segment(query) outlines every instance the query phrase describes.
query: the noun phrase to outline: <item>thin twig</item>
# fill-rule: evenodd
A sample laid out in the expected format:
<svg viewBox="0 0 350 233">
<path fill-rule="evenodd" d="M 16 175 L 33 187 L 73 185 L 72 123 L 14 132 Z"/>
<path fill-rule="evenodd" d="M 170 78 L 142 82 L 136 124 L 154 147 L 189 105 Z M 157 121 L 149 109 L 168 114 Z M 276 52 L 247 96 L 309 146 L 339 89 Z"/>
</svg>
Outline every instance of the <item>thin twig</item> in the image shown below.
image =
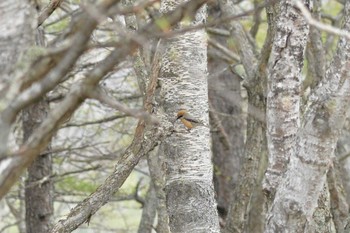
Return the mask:
<svg viewBox="0 0 350 233">
<path fill-rule="evenodd" d="M 219 43 L 219 42 L 212 38 L 208 38 L 208 43 L 215 48 L 221 52 L 225 55 L 227 56 L 232 60 L 236 62 L 240 63 L 240 57 L 236 54 L 224 46 Z"/>
<path fill-rule="evenodd" d="M 97 100 L 101 102 L 101 103 L 125 113 L 127 115 L 132 116 L 136 118 L 144 120 L 149 123 L 157 124 L 159 123 L 157 119 L 156 119 L 148 113 L 142 110 L 137 110 L 129 108 L 112 97 L 111 97 L 105 92 L 101 89 L 97 88 L 95 89 L 89 93 L 89 97 Z"/>
</svg>

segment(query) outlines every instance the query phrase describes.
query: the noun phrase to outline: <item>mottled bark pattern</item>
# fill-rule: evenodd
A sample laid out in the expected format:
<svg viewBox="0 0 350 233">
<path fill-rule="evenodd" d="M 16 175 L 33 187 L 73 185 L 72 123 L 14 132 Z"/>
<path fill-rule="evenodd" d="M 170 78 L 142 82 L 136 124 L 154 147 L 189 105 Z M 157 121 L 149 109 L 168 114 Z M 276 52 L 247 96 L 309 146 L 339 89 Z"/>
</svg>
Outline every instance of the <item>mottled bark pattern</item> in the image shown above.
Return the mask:
<svg viewBox="0 0 350 233">
<path fill-rule="evenodd" d="M 342 184 L 342 173 L 340 173 L 340 165 L 336 162 L 333 167 L 329 170 L 327 176 L 328 186 L 330 197 L 331 213 L 333 217 L 332 219 L 334 222 L 335 228 L 338 233 L 339 233 L 343 232 L 345 224 L 346 219 L 348 215 L 349 206 L 346 200 L 346 194 L 344 188 Z"/>
<path fill-rule="evenodd" d="M 340 38 L 335 56 L 321 83 L 310 96 L 301 125 L 298 131 L 298 138 L 296 144 L 295 154 L 291 156 L 288 169 L 282 182 L 278 187 L 275 199 L 269 214 L 266 225 L 266 232 L 312 232 L 318 228 L 316 219 L 314 216 L 318 203 L 322 198 L 321 194 L 325 186 L 327 172 L 329 171 L 333 163 L 332 159 L 340 131 L 343 125 L 347 109 L 350 103 L 350 63 L 348 59 L 348 55 L 350 51 L 350 42 L 344 38 Z M 345 19 L 344 29 L 349 30 L 350 24 L 350 2 L 347 1 L 345 7 L 346 16 Z M 330 221 L 326 229 L 331 229 L 332 222 Z"/>
<path fill-rule="evenodd" d="M 28 177 L 25 183 L 26 222 L 27 233 L 47 233 L 51 227 L 53 212 L 53 183 L 51 178 L 52 172 L 52 164 L 51 153 L 46 154 L 38 157 L 28 168 Z M 23 125 L 24 141 L 26 141 L 32 133 L 35 128 L 37 128 L 44 118 L 46 118 L 49 106 L 45 100 L 41 100 L 40 102 L 23 111 Z"/>
<path fill-rule="evenodd" d="M 208 232 L 219 232 L 218 216 L 217 212 L 212 179 L 213 175 L 211 157 L 210 133 L 208 127 L 200 126 L 188 131 L 179 122 L 175 122 L 176 131 L 164 141 L 164 151 L 167 157 L 166 166 L 167 170 L 166 177 L 166 195 L 170 229 L 172 233 L 189 232 L 197 233 Z M 161 95 L 165 112 L 168 116 L 170 121 L 175 121 L 178 109 L 184 107 L 194 116 L 208 125 L 208 107 L 207 72 L 206 35 L 204 29 L 179 35 L 167 40 L 160 77 Z M 167 11 L 172 9 L 181 2 L 175 1 L 162 1 L 161 10 Z M 197 14 L 195 23 L 202 23 L 205 19 L 206 8 L 202 7 Z M 189 24 L 189 21 L 180 23 L 183 25 Z"/>
<path fill-rule="evenodd" d="M 290 158 L 294 153 L 296 142 L 296 135 L 300 122 L 299 109 L 300 111 L 300 101 L 301 73 L 303 66 L 303 57 L 309 31 L 309 27 L 304 18 L 293 5 L 293 1 L 287 1 L 281 4 L 276 26 L 276 32 L 269 62 L 268 73 L 267 118 L 267 127 L 268 131 L 267 135 L 269 154 L 269 165 L 266 173 L 265 186 L 265 190 L 273 196 L 276 188 L 285 170 Z M 308 5 L 308 0 L 303 2 Z"/>
</svg>

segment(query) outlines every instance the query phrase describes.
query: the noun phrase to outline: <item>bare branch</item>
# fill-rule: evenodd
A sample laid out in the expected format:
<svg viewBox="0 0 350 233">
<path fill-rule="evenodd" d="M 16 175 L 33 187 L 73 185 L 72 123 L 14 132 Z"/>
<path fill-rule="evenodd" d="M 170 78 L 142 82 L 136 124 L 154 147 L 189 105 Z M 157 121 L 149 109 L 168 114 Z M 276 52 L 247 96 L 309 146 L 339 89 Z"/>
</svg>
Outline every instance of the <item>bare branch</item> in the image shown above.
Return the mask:
<svg viewBox="0 0 350 233">
<path fill-rule="evenodd" d="M 221 52 L 225 55 L 229 57 L 232 60 L 238 63 L 240 62 L 240 57 L 236 54 L 224 46 L 222 45 L 214 39 L 212 38 L 208 38 L 208 43 Z"/>
<path fill-rule="evenodd" d="M 296 0 L 295 3 L 296 5 L 300 10 L 308 23 L 309 24 L 323 31 L 325 31 L 329 33 L 341 36 L 343 36 L 349 40 L 350 40 L 350 34 L 348 31 L 331 26 L 318 21 L 313 18 L 310 13 L 306 8 L 301 2 L 300 0 Z"/>
<path fill-rule="evenodd" d="M 49 4 L 40 12 L 38 19 L 38 26 L 42 25 L 43 22 L 58 8 L 63 1 L 64 0 L 51 0 Z"/>
<path fill-rule="evenodd" d="M 41 98 L 42 95 L 53 89 L 70 70 L 80 56 L 85 50 L 91 34 L 97 25 L 97 21 L 86 13 L 85 12 L 77 21 L 75 26 L 80 29 L 70 38 L 72 42 L 69 50 L 58 59 L 60 59 L 55 67 L 48 72 L 41 73 L 41 75 L 46 75 L 44 79 L 32 85 L 27 89 L 21 92 L 19 87 L 13 94 L 13 99 L 9 101 L 9 105 L 0 113 L 0 140 L 1 144 L 0 149 L 0 158 L 4 155 L 7 149 L 7 143 L 10 130 L 10 126 L 14 121 L 18 113 L 24 108 Z M 107 11 L 109 7 L 118 2 L 119 1 L 108 1 L 106 0 L 96 7 L 103 13 Z M 36 75 L 33 73 L 33 80 L 37 79 Z M 80 26 L 84 24 L 84 28 Z M 16 81 L 13 85 L 17 85 Z"/>
<path fill-rule="evenodd" d="M 140 46 L 135 40 L 136 35 L 132 38 L 128 38 L 120 43 L 115 50 L 94 68 L 80 84 L 73 86 L 63 101 L 52 111 L 44 122 L 38 127 L 25 144 L 17 151 L 8 156 L 4 152 L 2 160 L 0 158 L 0 198 L 2 198 L 16 181 L 26 167 L 38 156 L 40 151 L 45 147 L 62 122 L 71 116 L 76 109 L 80 106 L 103 77 L 127 56 Z M 65 230 L 70 231 L 76 228 L 91 217 L 100 207 L 106 203 L 109 199 L 121 186 L 141 157 L 145 155 L 156 146 L 160 137 L 164 136 L 164 131 L 171 132 L 172 124 L 165 121 L 164 126 L 168 129 L 165 130 L 160 127 L 149 126 L 149 129 L 145 130 L 145 121 L 140 121 L 136 130 L 135 137 L 132 143 L 116 166 L 115 171 L 106 181 L 105 183 L 98 188 L 96 192 L 71 211 L 66 220 L 56 225 L 52 232 L 61 232 Z M 196 12 L 207 0 L 201 0 L 197 1 L 191 1 L 186 3 L 173 11 L 161 17 L 167 20 L 170 26 L 174 25 L 184 17 L 193 16 Z M 159 66 L 157 62 L 152 69 L 153 73 L 146 93 L 146 98 L 144 102 L 145 108 L 149 114 L 155 112 L 154 97 L 154 93 L 156 89 Z M 153 37 L 160 34 L 161 30 L 153 21 L 138 32 L 137 36 Z M 97 23 L 86 17 L 89 22 L 87 32 Z M 71 66 L 64 61 L 57 66 L 61 69 L 64 64 Z M 110 5 L 112 1 L 107 1 Z M 58 74 L 50 74 L 54 76 Z M 78 41 L 82 38 L 77 38 Z"/>
<path fill-rule="evenodd" d="M 148 123 L 158 124 L 159 122 L 158 120 L 153 117 L 148 113 L 143 111 L 144 110 L 138 110 L 132 109 L 124 105 L 112 97 L 107 95 L 107 93 L 103 91 L 103 90 L 99 88 L 96 88 L 93 90 L 88 94 L 90 98 L 91 98 L 95 99 L 108 106 L 115 109 L 125 113 L 127 115 L 132 116 L 136 118 L 141 119 Z"/>
<path fill-rule="evenodd" d="M 127 117 L 127 115 L 123 114 L 125 115 L 118 115 L 112 116 L 97 120 L 93 121 L 89 121 L 80 123 L 69 123 L 63 126 L 62 128 L 73 127 L 79 127 L 83 126 L 99 124 L 108 122 Z"/>
</svg>

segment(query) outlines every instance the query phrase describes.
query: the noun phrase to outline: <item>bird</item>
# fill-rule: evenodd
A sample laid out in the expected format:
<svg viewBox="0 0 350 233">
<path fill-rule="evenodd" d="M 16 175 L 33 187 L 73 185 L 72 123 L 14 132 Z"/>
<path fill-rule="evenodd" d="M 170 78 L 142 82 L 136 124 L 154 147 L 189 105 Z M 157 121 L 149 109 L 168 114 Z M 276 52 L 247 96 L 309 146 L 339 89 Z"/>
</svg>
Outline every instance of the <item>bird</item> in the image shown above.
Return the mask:
<svg viewBox="0 0 350 233">
<path fill-rule="evenodd" d="M 205 124 L 199 120 L 192 116 L 184 109 L 180 109 L 177 114 L 177 119 L 175 120 L 179 120 L 180 119 L 181 121 L 188 130 L 192 129 L 193 128 L 202 125 L 200 126 L 205 126 Z"/>
</svg>

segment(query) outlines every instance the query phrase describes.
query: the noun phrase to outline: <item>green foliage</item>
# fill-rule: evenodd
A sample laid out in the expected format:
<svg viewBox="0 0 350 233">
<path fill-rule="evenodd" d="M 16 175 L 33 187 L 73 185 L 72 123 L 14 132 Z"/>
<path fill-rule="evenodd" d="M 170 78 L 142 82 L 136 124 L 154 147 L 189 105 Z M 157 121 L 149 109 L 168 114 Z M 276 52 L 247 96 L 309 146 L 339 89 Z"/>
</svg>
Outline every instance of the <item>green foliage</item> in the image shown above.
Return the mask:
<svg viewBox="0 0 350 233">
<path fill-rule="evenodd" d="M 157 19 L 155 22 L 158 27 L 163 31 L 169 31 L 170 29 L 170 25 L 168 21 L 165 17 L 164 17 Z"/>
<path fill-rule="evenodd" d="M 334 16 L 338 16 L 342 8 L 342 4 L 337 1 L 333 0 L 329 1 L 325 4 L 322 5 L 322 11 L 327 14 Z"/>
<path fill-rule="evenodd" d="M 60 32 L 67 28 L 70 22 L 70 19 L 68 18 L 64 18 L 66 19 L 63 19 L 59 21 L 58 22 L 46 27 L 46 29 L 45 27 L 46 32 L 51 33 Z"/>
<path fill-rule="evenodd" d="M 89 181 L 81 179 L 77 177 L 71 176 L 67 177 L 64 178 L 64 179 L 56 183 L 56 187 L 59 189 L 72 191 L 81 192 L 85 192 L 90 193 L 95 191 L 97 187 L 94 183 L 93 181 Z"/>
</svg>

